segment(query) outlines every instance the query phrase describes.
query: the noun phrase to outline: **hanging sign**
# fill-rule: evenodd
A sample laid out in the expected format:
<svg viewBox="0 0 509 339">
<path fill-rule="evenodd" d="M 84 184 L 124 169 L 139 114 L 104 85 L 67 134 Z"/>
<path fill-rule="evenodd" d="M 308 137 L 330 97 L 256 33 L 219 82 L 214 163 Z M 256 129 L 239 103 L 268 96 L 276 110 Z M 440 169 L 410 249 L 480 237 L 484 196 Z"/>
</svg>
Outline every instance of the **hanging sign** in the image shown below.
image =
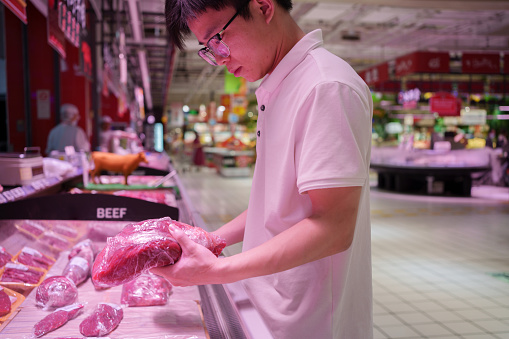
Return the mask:
<svg viewBox="0 0 509 339">
<path fill-rule="evenodd" d="M 86 9 L 85 0 L 58 0 L 57 11 L 58 9 L 58 21 L 59 27 L 69 41 L 76 47 L 80 47 L 81 30 L 86 27 Z"/>
<path fill-rule="evenodd" d="M 371 68 L 360 73 L 359 72 L 360 75 L 366 83 L 367 85 L 371 85 L 381 83 L 386 81 L 389 80 L 389 67 L 388 63 L 383 63 L 385 64 L 378 65 Z"/>
<path fill-rule="evenodd" d="M 449 93 L 439 92 L 432 96 L 429 101 L 429 108 L 431 113 L 436 113 L 440 116 L 459 116 L 461 108 L 461 100 Z"/>
<path fill-rule="evenodd" d="M 84 75 L 90 80 L 92 80 L 92 57 L 90 45 L 85 41 L 82 41 L 81 43 L 80 64 Z"/>
<path fill-rule="evenodd" d="M 66 40 L 65 35 L 59 26 L 58 0 L 48 0 L 47 30 L 48 40 L 48 44 L 57 51 L 61 58 L 66 59 Z"/>
<path fill-rule="evenodd" d="M 398 96 L 398 102 L 403 105 L 404 110 L 405 109 L 413 109 L 417 108 L 417 103 L 418 103 L 420 99 L 421 91 L 417 88 L 413 88 L 415 89 L 407 90 L 409 91 L 400 92 Z"/>
<path fill-rule="evenodd" d="M 463 53 L 462 58 L 462 73 L 471 74 L 500 74 L 500 55 L 492 53 L 493 54 L 482 53 Z"/>
<path fill-rule="evenodd" d="M 22 0 L 1 0 L 2 3 L 8 8 L 25 24 L 27 24 L 26 1 Z"/>
<path fill-rule="evenodd" d="M 449 73 L 450 69 L 450 57 L 448 52 L 431 52 L 419 51 L 401 57 L 396 59 L 395 70 L 395 75 L 399 77 L 415 73 Z"/>
</svg>

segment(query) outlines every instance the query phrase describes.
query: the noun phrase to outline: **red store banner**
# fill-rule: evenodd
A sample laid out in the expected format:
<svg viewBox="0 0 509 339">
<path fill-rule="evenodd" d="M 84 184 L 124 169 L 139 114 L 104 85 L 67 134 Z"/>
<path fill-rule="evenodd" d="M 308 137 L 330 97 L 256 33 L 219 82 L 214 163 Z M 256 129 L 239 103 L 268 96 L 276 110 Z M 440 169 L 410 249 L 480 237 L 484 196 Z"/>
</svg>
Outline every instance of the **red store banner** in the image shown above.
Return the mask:
<svg viewBox="0 0 509 339">
<path fill-rule="evenodd" d="M 503 73 L 505 74 L 509 74 L 509 54 L 505 54 L 504 57 L 504 66 Z"/>
<path fill-rule="evenodd" d="M 491 54 L 483 53 L 484 54 L 476 53 L 463 53 L 462 58 L 462 73 L 471 74 L 500 74 L 500 55 L 492 53 Z"/>
<path fill-rule="evenodd" d="M 8 8 L 25 24 L 27 24 L 27 21 L 26 2 L 22 0 L 1 0 L 2 3 Z"/>
<path fill-rule="evenodd" d="M 415 73 L 449 73 L 450 69 L 450 57 L 448 52 L 432 52 L 418 51 L 398 58 L 397 57 L 395 67 L 395 75 L 399 77 Z"/>
<path fill-rule="evenodd" d="M 58 0 L 48 0 L 47 30 L 48 39 L 48 43 L 51 47 L 57 51 L 61 58 L 66 59 L 66 38 L 64 32 L 60 29 L 59 22 L 58 4 Z"/>
<path fill-rule="evenodd" d="M 378 65 L 361 72 L 359 74 L 368 85 L 372 85 L 388 81 L 389 79 L 389 67 L 388 63 L 385 63 Z"/>
<path fill-rule="evenodd" d="M 437 113 L 441 116 L 459 116 L 461 109 L 461 100 L 453 95 L 449 93 L 445 92 L 439 92 L 432 96 L 429 101 L 429 105 L 430 113 Z"/>
</svg>

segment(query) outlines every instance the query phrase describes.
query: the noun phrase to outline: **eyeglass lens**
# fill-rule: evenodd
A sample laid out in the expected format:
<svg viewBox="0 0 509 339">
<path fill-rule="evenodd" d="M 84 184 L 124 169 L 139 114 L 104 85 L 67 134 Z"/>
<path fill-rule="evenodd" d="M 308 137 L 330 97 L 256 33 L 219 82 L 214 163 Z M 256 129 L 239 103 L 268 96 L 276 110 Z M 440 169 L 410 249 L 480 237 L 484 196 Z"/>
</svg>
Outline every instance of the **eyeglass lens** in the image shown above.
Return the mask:
<svg viewBox="0 0 509 339">
<path fill-rule="evenodd" d="M 221 40 L 219 36 L 216 36 L 208 41 L 207 46 L 215 56 L 225 57 L 229 57 L 230 51 L 227 45 Z"/>
<path fill-rule="evenodd" d="M 207 50 L 206 49 L 202 49 L 198 51 L 199 56 L 210 64 L 214 66 L 216 66 L 218 65 L 213 54 Z"/>
</svg>

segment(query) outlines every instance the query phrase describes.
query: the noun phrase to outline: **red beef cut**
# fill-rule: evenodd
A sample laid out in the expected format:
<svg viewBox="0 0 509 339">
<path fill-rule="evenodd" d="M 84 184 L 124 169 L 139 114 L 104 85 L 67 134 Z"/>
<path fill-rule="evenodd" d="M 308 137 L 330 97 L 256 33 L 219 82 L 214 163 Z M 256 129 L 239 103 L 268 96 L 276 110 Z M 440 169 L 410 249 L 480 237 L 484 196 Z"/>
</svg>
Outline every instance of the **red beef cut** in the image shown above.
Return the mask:
<svg viewBox="0 0 509 339">
<path fill-rule="evenodd" d="M 0 317 L 5 315 L 9 313 L 11 310 L 11 302 L 9 296 L 1 286 L 0 288 Z"/>
<path fill-rule="evenodd" d="M 69 254 L 68 258 L 69 260 L 77 256 L 81 257 L 85 259 L 89 262 L 90 266 L 91 267 L 92 267 L 96 252 L 96 249 L 93 243 L 90 239 L 85 239 L 72 247 Z"/>
<path fill-rule="evenodd" d="M 0 268 L 1 268 L 8 262 L 12 259 L 12 255 L 8 253 L 6 249 L 4 247 L 0 246 Z"/>
<path fill-rule="evenodd" d="M 76 287 L 87 279 L 90 272 L 91 267 L 89 263 L 86 259 L 79 256 L 75 256 L 67 264 L 62 273 L 62 275 L 73 281 L 75 283 Z"/>
<path fill-rule="evenodd" d="M 24 247 L 18 256 L 17 261 L 23 264 L 28 265 L 34 267 L 38 267 L 47 270 L 50 266 L 54 264 L 53 260 L 45 256 L 40 252 L 32 248 L 28 247 Z"/>
<path fill-rule="evenodd" d="M 44 308 L 61 307 L 69 305 L 77 301 L 78 294 L 78 290 L 74 282 L 63 276 L 54 276 L 46 279 L 37 287 L 36 294 L 36 305 Z"/>
<path fill-rule="evenodd" d="M 80 333 L 87 337 L 94 337 L 103 336 L 113 331 L 120 323 L 123 318 L 123 311 L 120 305 L 106 303 L 102 303 L 97 305 L 91 314 L 82 321 L 79 327 Z"/>
<path fill-rule="evenodd" d="M 165 279 L 152 274 L 143 274 L 135 279 L 123 285 L 122 289 L 121 302 L 122 304 L 126 304 L 131 307 L 164 305 L 167 303 L 169 294 L 172 288 L 171 284 Z"/>
<path fill-rule="evenodd" d="M 53 331 L 67 323 L 70 320 L 74 319 L 84 307 L 82 304 L 74 304 L 63 308 L 59 308 L 45 317 L 37 323 L 34 326 L 33 332 L 35 337 L 40 337 L 52 331 Z"/>
<path fill-rule="evenodd" d="M 53 226 L 53 230 L 54 232 L 67 237 L 70 238 L 76 238 L 78 235 L 78 231 L 75 229 L 67 225 L 61 224 Z"/>
<path fill-rule="evenodd" d="M 5 265 L 5 269 L 0 279 L 0 281 L 7 282 L 15 282 L 31 284 L 37 284 L 45 272 L 38 271 L 25 265 L 16 263 L 9 262 Z"/>
<path fill-rule="evenodd" d="M 128 225 L 114 237 L 108 238 L 106 246 L 98 255 L 94 263 L 92 271 L 92 279 L 95 285 L 101 287 L 110 287 L 123 284 L 137 277 L 142 273 L 147 272 L 150 268 L 174 264 L 181 256 L 182 251 L 180 246 L 172 236 L 169 229 L 170 225 L 180 228 L 193 241 L 207 248 L 214 254 L 218 256 L 226 244 L 222 238 L 207 232 L 200 228 L 185 224 L 166 217 L 159 219 L 151 219 Z"/>
</svg>

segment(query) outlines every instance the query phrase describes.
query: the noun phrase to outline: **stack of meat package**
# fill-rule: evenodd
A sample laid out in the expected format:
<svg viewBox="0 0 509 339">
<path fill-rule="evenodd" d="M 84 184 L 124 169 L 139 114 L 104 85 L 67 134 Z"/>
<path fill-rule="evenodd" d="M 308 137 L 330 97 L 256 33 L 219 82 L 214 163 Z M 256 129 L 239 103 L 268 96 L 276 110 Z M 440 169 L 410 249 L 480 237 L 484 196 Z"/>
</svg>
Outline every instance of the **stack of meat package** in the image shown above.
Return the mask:
<svg viewBox="0 0 509 339">
<path fill-rule="evenodd" d="M 180 246 L 170 233 L 170 226 L 177 227 L 184 231 L 193 241 L 206 247 L 218 257 L 225 245 L 224 240 L 199 228 L 195 227 L 166 218 L 143 221 L 125 226 L 122 231 L 115 236 L 107 239 L 107 244 L 94 260 L 95 249 L 92 242 L 88 239 L 76 245 L 71 249 L 68 262 L 61 275 L 46 278 L 38 287 L 36 293 L 36 305 L 46 311 L 52 312 L 34 325 L 33 333 L 35 337 L 40 337 L 62 326 L 79 315 L 86 307 L 90 307 L 88 314 L 80 323 L 79 330 L 82 335 L 88 337 L 104 336 L 115 330 L 122 321 L 125 307 L 166 305 L 172 287 L 165 279 L 148 273 L 149 268 L 174 264 L 179 260 L 182 252 Z M 79 300 L 79 287 L 87 278 L 91 271 L 94 288 L 99 290 L 122 285 L 122 294 L 118 303 L 108 303 L 88 304 L 87 300 Z"/>
</svg>

